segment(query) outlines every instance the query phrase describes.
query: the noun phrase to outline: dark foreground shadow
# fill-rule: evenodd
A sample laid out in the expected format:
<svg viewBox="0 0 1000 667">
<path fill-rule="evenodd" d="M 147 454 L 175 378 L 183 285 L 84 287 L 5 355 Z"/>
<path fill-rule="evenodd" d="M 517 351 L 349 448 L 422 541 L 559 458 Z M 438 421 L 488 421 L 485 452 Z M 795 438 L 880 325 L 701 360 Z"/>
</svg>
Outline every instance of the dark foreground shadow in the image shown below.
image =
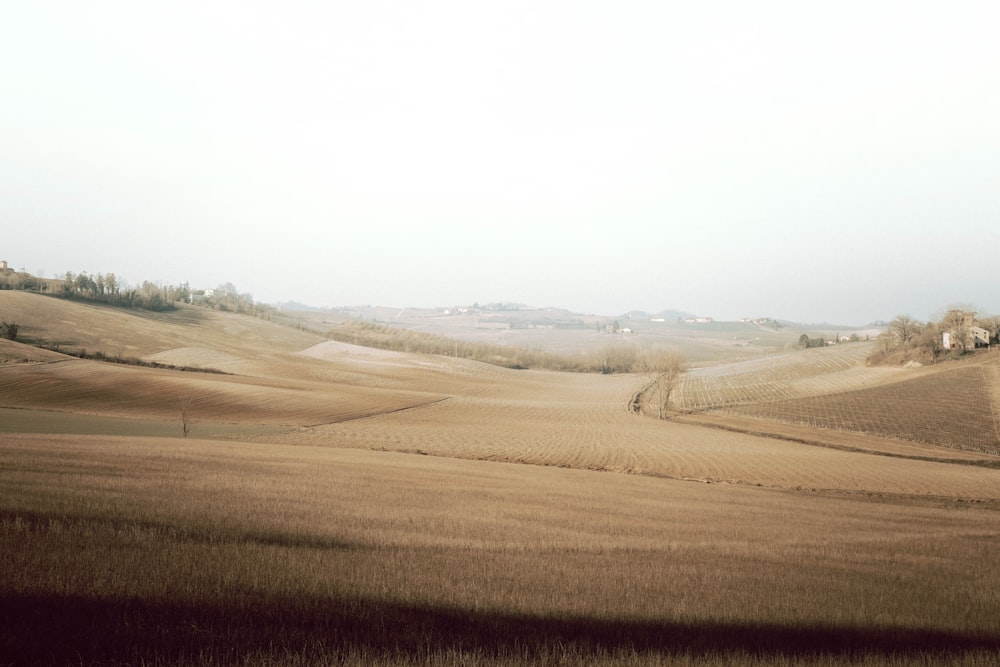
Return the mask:
<svg viewBox="0 0 1000 667">
<path fill-rule="evenodd" d="M 975 652 L 1000 653 L 1000 635 L 971 635 L 911 628 L 867 628 L 812 625 L 790 626 L 744 623 L 623 621 L 581 617 L 553 617 L 487 613 L 358 599 L 304 598 L 284 599 L 247 597 L 210 605 L 189 605 L 167 601 L 82 599 L 77 597 L 5 596 L 0 600 L 0 665 L 68 665 L 122 663 L 161 663 L 201 656 L 215 663 L 242 662 L 241 656 L 313 655 L 331 657 L 349 655 L 426 657 L 445 652 L 470 654 L 499 660 L 565 651 L 579 657 L 612 655 L 620 651 L 663 656 L 755 656 L 760 658 L 857 657 L 956 656 Z"/>
</svg>

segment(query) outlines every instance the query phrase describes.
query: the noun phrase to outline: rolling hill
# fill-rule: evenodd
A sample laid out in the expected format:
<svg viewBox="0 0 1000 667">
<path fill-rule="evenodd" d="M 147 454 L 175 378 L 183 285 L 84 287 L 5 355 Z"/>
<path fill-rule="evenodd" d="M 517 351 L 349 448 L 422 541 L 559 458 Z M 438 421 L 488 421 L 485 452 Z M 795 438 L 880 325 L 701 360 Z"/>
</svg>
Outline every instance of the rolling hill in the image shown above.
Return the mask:
<svg viewBox="0 0 1000 667">
<path fill-rule="evenodd" d="M 691 369 L 672 402 L 678 418 L 667 422 L 634 416 L 627 408 L 629 398 L 643 382 L 641 377 L 511 370 L 463 359 L 371 349 L 323 339 L 315 334 L 240 315 L 183 306 L 172 312 L 154 314 L 114 309 L 24 293 L 0 293 L 2 311 L 22 323 L 25 339 L 58 343 L 62 349 L 86 348 L 111 357 L 120 349 L 144 361 L 221 371 L 210 374 L 71 358 L 11 342 L 1 349 L 9 362 L 1 368 L 0 407 L 134 420 L 136 434 L 160 432 L 164 423 L 179 422 L 178 404 L 190 403 L 195 435 L 210 432 L 213 424 L 243 425 L 243 436 L 281 443 L 419 452 L 441 456 L 583 468 L 690 479 L 723 480 L 771 486 L 919 492 L 922 485 L 840 464 L 843 449 L 928 460 L 997 462 L 996 357 L 981 355 L 961 364 L 919 369 L 868 368 L 863 364 L 870 344 L 860 343 L 774 354 Z M 976 495 L 972 488 L 940 486 L 940 480 L 925 489 L 932 494 Z M 802 443 L 826 445 L 826 450 L 804 447 Z M 949 400 L 934 397 L 937 385 Z"/>
<path fill-rule="evenodd" d="M 776 347 L 725 363 L 700 363 L 686 374 L 669 421 L 634 413 L 631 398 L 647 381 L 642 375 L 516 370 L 460 358 L 365 348 L 258 319 L 189 307 L 158 314 L 112 309 L 24 293 L 0 292 L 0 317 L 21 323 L 24 338 L 62 351 L 0 340 L 0 662 L 14 664 L 287 665 L 551 665 L 802 665 L 992 664 L 1000 645 L 996 529 L 1000 500 L 1000 457 L 994 453 L 999 364 L 993 351 L 931 368 L 867 368 L 865 343 L 797 352 Z M 180 406 L 190 409 L 190 437 L 182 435 Z M 130 358 L 174 368 L 113 362 Z"/>
</svg>

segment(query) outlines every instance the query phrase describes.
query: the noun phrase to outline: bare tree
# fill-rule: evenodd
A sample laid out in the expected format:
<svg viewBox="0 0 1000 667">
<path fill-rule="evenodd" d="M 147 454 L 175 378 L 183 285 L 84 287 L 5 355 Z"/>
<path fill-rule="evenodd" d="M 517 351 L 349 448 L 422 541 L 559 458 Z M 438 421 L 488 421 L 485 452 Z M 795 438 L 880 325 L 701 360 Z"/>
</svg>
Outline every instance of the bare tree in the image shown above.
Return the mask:
<svg viewBox="0 0 1000 667">
<path fill-rule="evenodd" d="M 177 400 L 176 405 L 181 417 L 183 437 L 188 437 L 190 431 L 191 419 L 191 410 L 193 403 L 193 399 L 189 397 L 183 397 Z"/>
<path fill-rule="evenodd" d="M 889 355 L 895 348 L 897 344 L 896 338 L 890 332 L 886 332 L 879 335 L 877 339 L 878 349 L 882 356 L 885 357 Z"/>
<path fill-rule="evenodd" d="M 941 321 L 941 326 L 944 332 L 949 333 L 951 339 L 950 343 L 952 348 L 964 349 L 969 346 L 971 335 L 971 328 L 973 324 L 975 316 L 975 311 L 966 309 L 965 307 L 951 307 L 945 314 Z"/>
<path fill-rule="evenodd" d="M 673 351 L 658 349 L 651 349 L 644 352 L 640 357 L 637 363 L 637 368 L 646 378 L 646 384 L 641 394 L 646 396 L 647 404 L 656 412 L 658 419 L 667 419 L 670 400 L 671 396 L 679 383 L 687 365 L 682 356 Z"/>
<path fill-rule="evenodd" d="M 898 344 L 907 344 L 919 334 L 921 329 L 921 324 L 910 316 L 906 315 L 899 315 L 889 323 L 888 332 Z"/>
</svg>

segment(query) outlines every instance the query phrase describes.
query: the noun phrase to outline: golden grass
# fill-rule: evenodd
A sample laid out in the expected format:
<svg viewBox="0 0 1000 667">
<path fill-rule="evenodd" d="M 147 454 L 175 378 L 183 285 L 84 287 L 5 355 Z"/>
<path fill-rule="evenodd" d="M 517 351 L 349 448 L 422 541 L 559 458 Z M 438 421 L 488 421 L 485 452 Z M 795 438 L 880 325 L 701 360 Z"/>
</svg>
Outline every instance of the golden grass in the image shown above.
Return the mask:
<svg viewBox="0 0 1000 667">
<path fill-rule="evenodd" d="M 508 370 L 464 360 L 366 350 L 241 317 L 194 309 L 142 315 L 41 297 L 0 294 L 32 335 L 68 340 L 114 357 L 116 349 L 166 363 L 219 368 L 235 375 L 210 375 L 77 360 L 44 353 L 25 362 L 16 343 L 0 349 L 10 363 L 0 364 L 0 663 L 204 665 L 426 664 L 430 665 L 655 664 L 993 664 L 1000 647 L 1000 576 L 994 562 L 1000 494 L 1000 456 L 711 412 L 684 417 L 733 428 L 761 425 L 779 438 L 638 417 L 627 406 L 643 378 Z M 847 349 L 773 361 L 755 389 L 750 371 L 769 359 L 698 372 L 743 395 L 814 396 L 824 384 L 889 389 L 898 372 L 872 375 L 853 365 Z M 176 401 L 192 398 L 193 438 L 182 439 Z M 980 388 L 997 395 L 998 370 L 982 365 Z M 906 376 L 936 378 L 934 369 Z"/>
<path fill-rule="evenodd" d="M 900 441 L 864 441 L 864 446 L 880 452 L 878 445 L 892 444 L 893 458 L 829 447 L 805 446 L 800 442 L 762 437 L 634 416 L 621 400 L 640 379 L 632 377 L 585 376 L 497 369 L 491 373 L 492 380 L 471 385 L 468 394 L 414 410 L 391 413 L 267 437 L 269 441 L 293 444 L 426 453 L 438 456 L 488 460 L 762 486 L 983 499 L 1000 499 L 1000 469 L 942 463 L 949 459 L 998 463 L 1000 458 L 981 454 L 952 455 L 953 451 L 937 448 L 937 458 L 929 448 Z M 822 442 L 823 434 L 810 431 Z"/>
<path fill-rule="evenodd" d="M 0 453 L 4 497 L 0 503 L 2 651 L 23 664 L 74 664 L 116 660 L 157 664 L 308 664 L 392 662 L 550 664 L 554 659 L 611 664 L 701 664 L 708 662 L 811 664 L 898 664 L 945 659 L 973 665 L 1000 648 L 995 620 L 1000 612 L 1000 576 L 992 561 L 997 512 L 984 509 L 920 506 L 580 471 L 372 452 L 183 440 L 17 435 L 3 438 Z"/>
</svg>

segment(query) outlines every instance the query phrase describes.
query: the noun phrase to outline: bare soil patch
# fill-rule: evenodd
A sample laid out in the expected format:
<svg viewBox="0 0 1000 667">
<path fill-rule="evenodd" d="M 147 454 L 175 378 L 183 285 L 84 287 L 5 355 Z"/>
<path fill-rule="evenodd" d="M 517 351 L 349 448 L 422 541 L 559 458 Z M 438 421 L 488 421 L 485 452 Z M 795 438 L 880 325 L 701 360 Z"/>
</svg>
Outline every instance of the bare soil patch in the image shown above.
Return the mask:
<svg viewBox="0 0 1000 667">
<path fill-rule="evenodd" d="M 982 507 L 873 502 L 863 496 L 796 494 L 728 485 L 698 485 L 654 478 L 355 450 L 159 438 L 17 435 L 0 440 L 0 480 L 11 493 L 0 495 L 0 655 L 16 664 L 299 664 L 431 664 L 766 665 L 990 664 L 1000 644 L 996 629 L 998 573 L 993 556 L 997 512 Z"/>
</svg>

